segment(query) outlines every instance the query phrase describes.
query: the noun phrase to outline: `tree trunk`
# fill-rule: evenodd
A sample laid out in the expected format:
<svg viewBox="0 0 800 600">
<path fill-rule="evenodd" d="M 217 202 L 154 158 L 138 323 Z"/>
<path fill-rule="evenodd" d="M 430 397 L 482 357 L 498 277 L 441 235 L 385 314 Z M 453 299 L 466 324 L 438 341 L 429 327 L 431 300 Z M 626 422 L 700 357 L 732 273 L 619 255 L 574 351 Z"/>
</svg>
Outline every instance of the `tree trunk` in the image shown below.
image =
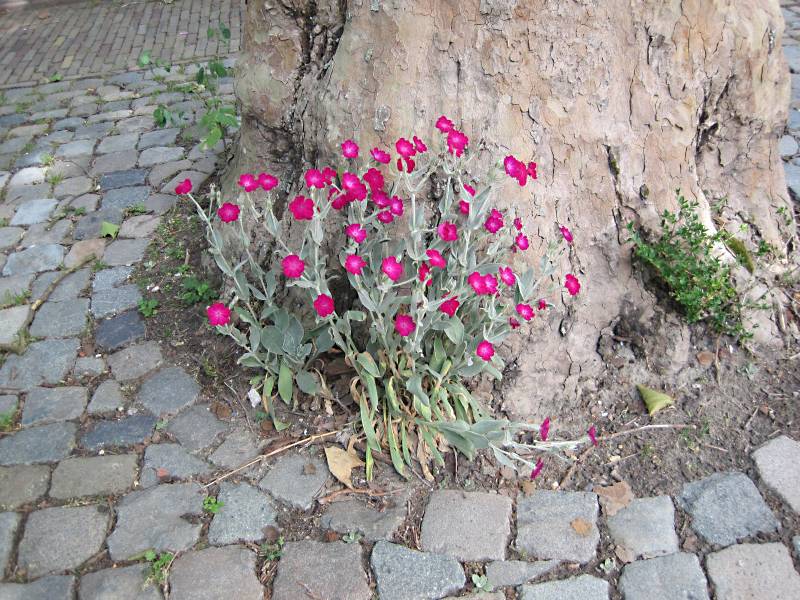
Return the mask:
<svg viewBox="0 0 800 600">
<path fill-rule="evenodd" d="M 512 417 L 528 416 L 577 405 L 576 390 L 604 369 L 599 340 L 623 317 L 653 328 L 654 300 L 631 261 L 625 226 L 630 219 L 648 228 L 657 228 L 661 211 L 677 207 L 675 189 L 699 201 L 705 223 L 712 227 L 711 203 L 727 198 L 722 219 L 733 232 L 742 222 L 751 226 L 745 240 L 752 250 L 760 239 L 775 245 L 785 260 L 793 245 L 794 229 L 782 216 L 792 212 L 777 146 L 787 116 L 789 80 L 781 45 L 784 24 L 777 0 L 249 0 L 242 53 L 237 65 L 236 91 L 244 118 L 233 172 L 269 170 L 281 178 L 287 197 L 299 191 L 304 169 L 333 162 L 342 140 L 353 137 L 364 149 L 376 145 L 393 150 L 397 137 L 430 136 L 437 116 L 448 115 L 481 149 L 478 162 L 483 168 L 510 153 L 538 163 L 539 180 L 523 189 L 508 183 L 500 200 L 524 215 L 533 245 L 519 260 L 538 261 L 537 245 L 555 237 L 558 223 L 571 227 L 576 240 L 560 269 L 581 275 L 584 285 L 578 302 L 561 303 L 558 289 L 548 299 L 560 307 L 534 327 L 529 339 L 519 336 L 505 348 L 515 367 L 502 384 L 503 407 Z M 688 351 L 688 331 L 668 323 L 653 333 L 665 333 L 662 368 L 678 367 Z M 769 342 L 771 321 L 763 319 L 759 339 Z"/>
</svg>

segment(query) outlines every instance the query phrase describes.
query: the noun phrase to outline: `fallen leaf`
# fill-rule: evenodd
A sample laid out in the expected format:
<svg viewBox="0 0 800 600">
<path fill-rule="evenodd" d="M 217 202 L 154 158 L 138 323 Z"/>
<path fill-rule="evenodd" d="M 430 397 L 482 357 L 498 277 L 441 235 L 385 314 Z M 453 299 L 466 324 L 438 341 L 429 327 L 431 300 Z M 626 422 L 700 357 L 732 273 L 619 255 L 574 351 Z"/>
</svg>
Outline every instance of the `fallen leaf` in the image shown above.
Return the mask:
<svg viewBox="0 0 800 600">
<path fill-rule="evenodd" d="M 634 495 L 628 483 L 624 481 L 621 481 L 612 485 L 604 487 L 600 487 L 593 489 L 599 497 L 603 511 L 606 516 L 612 516 L 625 507 L 634 499 Z"/>
<path fill-rule="evenodd" d="M 674 399 L 668 395 L 639 384 L 637 384 L 637 388 L 642 397 L 649 414 L 652 416 L 660 410 L 674 404 Z"/>
<path fill-rule="evenodd" d="M 156 470 L 156 474 L 159 479 L 161 479 L 165 478 L 169 476 L 169 472 L 167 469 L 163 468 L 159 468 Z"/>
<path fill-rule="evenodd" d="M 592 529 L 592 525 L 587 521 L 580 518 L 575 518 L 570 524 L 574 531 L 580 536 L 585 537 L 589 535 Z"/>
<path fill-rule="evenodd" d="M 522 490 L 524 495 L 527 496 L 531 495 L 536 489 L 535 483 L 527 478 L 526 480 L 522 482 Z"/>
<path fill-rule="evenodd" d="M 326 458 L 330 472 L 343 484 L 352 489 L 351 474 L 352 469 L 356 467 L 362 466 L 366 464 L 353 453 L 350 453 L 339 447 L 333 446 L 325 448 L 325 452 Z"/>
<path fill-rule="evenodd" d="M 316 474 L 316 466 L 312 463 L 306 463 L 303 468 L 303 475 L 312 475 Z"/>
<path fill-rule="evenodd" d="M 705 350 L 700 352 L 695 356 L 699 364 L 703 367 L 707 367 L 711 365 L 714 361 L 714 354 L 709 351 Z"/>
<path fill-rule="evenodd" d="M 211 411 L 220 419 L 229 419 L 232 415 L 232 411 L 228 405 L 224 403 L 220 402 L 215 402 L 212 406 Z"/>
<path fill-rule="evenodd" d="M 263 419 L 259 424 L 260 429 L 262 433 L 271 433 L 274 429 L 272 422 L 266 419 Z"/>
</svg>

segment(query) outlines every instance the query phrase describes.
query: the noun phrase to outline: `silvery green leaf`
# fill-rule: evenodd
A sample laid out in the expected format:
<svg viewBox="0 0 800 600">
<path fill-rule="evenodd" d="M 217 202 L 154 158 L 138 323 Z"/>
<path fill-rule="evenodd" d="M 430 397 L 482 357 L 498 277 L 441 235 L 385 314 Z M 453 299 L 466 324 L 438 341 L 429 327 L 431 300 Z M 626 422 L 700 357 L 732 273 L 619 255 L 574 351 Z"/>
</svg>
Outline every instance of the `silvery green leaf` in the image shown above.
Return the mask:
<svg viewBox="0 0 800 600">
<path fill-rule="evenodd" d="M 313 289 L 316 287 L 314 283 L 303 279 L 294 279 L 290 281 L 292 282 L 287 283 L 287 287 L 296 287 L 306 289 Z"/>
<path fill-rule="evenodd" d="M 484 370 L 491 375 L 498 381 L 502 380 L 502 373 L 487 361 L 484 365 Z"/>
<path fill-rule="evenodd" d="M 311 352 L 313 348 L 312 343 L 306 343 L 299 347 L 297 353 L 297 357 L 299 362 L 304 362 L 306 358 Z"/>
<path fill-rule="evenodd" d="M 247 367 L 258 368 L 263 366 L 263 364 L 258 357 L 251 353 L 246 353 L 240 357 L 237 361 L 237 363 L 243 366 Z"/>
<path fill-rule="evenodd" d="M 500 464 L 504 466 L 512 469 L 516 471 L 518 466 L 506 455 L 498 449 L 493 447 L 492 449 L 495 458 Z"/>
<path fill-rule="evenodd" d="M 299 346 L 303 338 L 304 330 L 302 324 L 293 314 L 289 320 L 288 324 L 284 331 L 285 337 L 287 341 L 284 345 L 286 348 L 288 343 L 290 347 L 295 348 Z"/>
<path fill-rule="evenodd" d="M 356 321 L 360 322 L 365 320 L 366 315 L 363 311 L 352 310 L 345 312 L 345 318 L 352 321 Z"/>
<path fill-rule="evenodd" d="M 464 327 L 462 321 L 458 316 L 455 315 L 447 321 L 447 326 L 444 331 L 448 338 L 457 345 L 462 343 L 464 336 Z"/>
<path fill-rule="evenodd" d="M 261 328 L 257 325 L 251 325 L 249 334 L 250 348 L 252 352 L 257 352 L 259 347 L 261 336 Z"/>
<path fill-rule="evenodd" d="M 249 286 L 244 273 L 241 271 L 237 271 L 234 276 L 234 280 L 237 292 L 239 296 L 243 301 L 248 302 L 250 298 L 250 293 Z"/>
<path fill-rule="evenodd" d="M 273 237 L 277 236 L 278 230 L 278 223 L 270 207 L 264 213 L 264 225 L 267 230 Z"/>
<path fill-rule="evenodd" d="M 268 351 L 278 355 L 283 355 L 283 344 L 284 336 L 281 330 L 274 326 L 269 326 L 262 329 L 261 344 Z"/>
<path fill-rule="evenodd" d="M 258 325 L 257 319 L 252 315 L 247 310 L 240 306 L 235 306 L 234 309 L 235 314 L 243 321 L 251 325 Z"/>
<path fill-rule="evenodd" d="M 289 323 L 290 315 L 284 308 L 279 308 L 274 311 L 273 317 L 273 321 L 275 326 L 280 329 L 284 330 L 288 327 Z"/>
<path fill-rule="evenodd" d="M 319 390 L 318 380 L 316 374 L 306 371 L 301 370 L 295 375 L 295 380 L 299 389 L 304 393 L 308 395 L 315 395 Z"/>
<path fill-rule="evenodd" d="M 320 333 L 317 337 L 315 342 L 317 347 L 317 352 L 322 353 L 326 352 L 334 346 L 334 342 L 332 337 L 330 331 L 326 329 Z"/>
<path fill-rule="evenodd" d="M 357 355 L 357 361 L 362 368 L 370 375 L 376 378 L 381 377 L 381 373 L 379 368 L 372 355 L 366 352 L 363 352 Z"/>
<path fill-rule="evenodd" d="M 418 375 L 414 375 L 406 380 L 406 389 L 410 392 L 421 402 L 426 406 L 430 406 L 430 400 L 428 396 L 425 392 L 422 387 L 421 377 Z"/>
<path fill-rule="evenodd" d="M 535 276 L 535 270 L 531 267 L 517 277 L 517 284 L 521 298 L 525 301 L 529 300 L 535 290 L 534 280 Z"/>
<path fill-rule="evenodd" d="M 471 364 L 465 365 L 460 368 L 458 372 L 461 377 L 466 378 L 476 375 L 481 372 L 483 365 L 482 366 L 483 360 L 473 360 Z"/>
<path fill-rule="evenodd" d="M 311 233 L 313 241 L 319 246 L 321 245 L 323 238 L 323 230 L 320 218 L 318 218 L 312 220 L 311 229 Z"/>
<path fill-rule="evenodd" d="M 362 305 L 369 311 L 375 312 L 377 310 L 377 306 L 369 295 L 366 291 L 359 288 L 357 292 Z"/>
<path fill-rule="evenodd" d="M 491 188 L 487 187 L 475 196 L 470 203 L 470 213 L 467 226 L 473 229 L 479 226 L 485 219 L 484 219 L 489 207 L 488 198 Z"/>
</svg>

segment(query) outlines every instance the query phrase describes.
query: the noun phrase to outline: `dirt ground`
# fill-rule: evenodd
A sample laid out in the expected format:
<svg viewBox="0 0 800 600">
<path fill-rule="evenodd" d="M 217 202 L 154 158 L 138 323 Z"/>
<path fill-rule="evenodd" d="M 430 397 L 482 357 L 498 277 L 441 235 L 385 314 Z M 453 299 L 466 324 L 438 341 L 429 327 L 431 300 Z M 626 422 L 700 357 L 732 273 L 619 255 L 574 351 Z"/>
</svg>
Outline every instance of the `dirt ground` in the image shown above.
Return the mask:
<svg viewBox="0 0 800 600">
<path fill-rule="evenodd" d="M 650 417 L 634 384 L 652 385 L 653 362 L 663 361 L 636 330 L 635 319 L 622 319 L 597 347 L 608 366 L 602 377 L 583 382 L 578 399 L 582 423 L 590 415 L 597 428 L 600 445 L 580 449 L 570 462 L 547 457 L 543 474 L 534 481 L 498 465 L 490 456 L 480 456 L 472 463 L 448 453 L 445 467 L 434 472 L 436 482 L 426 482 L 419 476 L 406 483 L 393 473 L 389 460 L 376 463 L 377 481 L 365 482 L 363 469 L 354 471 L 356 487 L 369 488 L 379 493 L 367 501 L 378 506 L 397 501 L 408 502 L 409 516 L 398 540 L 418 548 L 420 524 L 428 491 L 435 488 L 494 489 L 513 498 L 536 489 L 587 490 L 625 480 L 636 496 L 679 495 L 682 485 L 717 471 L 740 470 L 759 481 L 749 453 L 766 441 L 782 433 L 800 440 L 800 348 L 796 345 L 774 353 L 752 353 L 740 345 L 710 337 L 702 326 L 682 329 L 690 335 L 689 352 L 676 363 L 672 348 L 664 348 L 673 373 L 660 378 L 662 389 L 675 399 L 675 404 Z M 346 395 L 348 373 L 339 360 L 329 367 L 333 388 L 343 392 L 328 416 L 315 399 L 302 398 L 294 410 L 278 406 L 280 419 L 292 424 L 289 429 L 277 434 L 263 414 L 251 408 L 245 398 L 252 374 L 235 364 L 240 351 L 231 340 L 213 334 L 206 323 L 203 302 L 190 306 L 180 300 L 182 280 L 189 275 L 209 278 L 200 263 L 205 244 L 203 232 L 188 203 L 182 201 L 166 216 L 147 257 L 136 275 L 145 297 L 159 300 L 157 312 L 146 320 L 148 338 L 160 340 L 170 361 L 194 371 L 217 416 L 224 420 L 244 420 L 269 441 L 265 452 L 312 434 L 339 429 L 358 415 Z M 291 511 L 280 518 L 280 534 L 286 539 L 339 537 L 319 529 L 320 506 L 312 512 Z M 770 506 L 788 527 L 766 540 L 783 539 L 789 546 L 792 532 L 800 531 L 800 518 L 790 513 L 770 491 L 759 485 Z M 614 552 L 604 534 L 597 560 L 581 570 L 614 579 L 617 566 L 606 561 Z M 568 438 L 584 434 L 572 427 L 576 422 L 573 401 L 563 414 L 553 413 L 552 435 Z M 685 515 L 678 509 L 678 530 L 684 549 L 702 554 L 710 550 L 690 532 Z M 274 561 L 262 559 L 262 579 L 268 583 L 274 571 Z M 668 307 L 657 315 L 668 325 L 679 319 Z M 410 487 L 399 501 L 396 494 L 379 495 L 383 491 Z M 578 566 L 564 565 L 553 577 L 575 570 Z M 654 424 L 665 426 L 624 433 Z M 800 285 L 788 292 L 798 297 Z"/>
</svg>

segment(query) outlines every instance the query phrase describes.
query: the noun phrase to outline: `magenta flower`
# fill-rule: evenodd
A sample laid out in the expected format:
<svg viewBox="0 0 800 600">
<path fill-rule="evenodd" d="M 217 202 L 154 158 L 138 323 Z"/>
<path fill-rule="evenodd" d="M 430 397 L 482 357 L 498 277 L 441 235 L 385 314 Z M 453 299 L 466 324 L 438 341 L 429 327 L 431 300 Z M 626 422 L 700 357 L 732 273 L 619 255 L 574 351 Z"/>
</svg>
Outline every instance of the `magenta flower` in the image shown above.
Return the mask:
<svg viewBox="0 0 800 600">
<path fill-rule="evenodd" d="M 515 238 L 515 244 L 517 248 L 524 251 L 529 248 L 529 241 L 526 235 L 519 233 Z"/>
<path fill-rule="evenodd" d="M 264 191 L 270 191 L 278 185 L 278 179 L 271 175 L 263 172 L 259 174 L 257 181 Z"/>
<path fill-rule="evenodd" d="M 432 281 L 429 277 L 431 270 L 430 266 L 427 263 L 423 262 L 418 269 L 418 278 L 420 282 L 424 282 L 426 286 L 427 285 L 431 285 Z"/>
<path fill-rule="evenodd" d="M 325 188 L 326 182 L 322 172 L 316 169 L 308 169 L 305 174 L 305 180 L 307 187 Z"/>
<path fill-rule="evenodd" d="M 528 304 L 522 303 L 518 303 L 515 308 L 517 313 L 526 321 L 530 321 L 534 316 L 534 312 L 532 307 Z"/>
<path fill-rule="evenodd" d="M 222 326 L 227 325 L 230 321 L 231 311 L 225 304 L 218 302 L 209 306 L 206 310 L 208 321 L 211 326 Z"/>
<path fill-rule="evenodd" d="M 537 478 L 541 472 L 544 464 L 542 459 L 538 458 L 536 463 L 534 467 L 531 472 L 530 479 L 533 480 Z"/>
<path fill-rule="evenodd" d="M 446 117 L 447 116 L 442 115 L 437 119 L 435 126 L 437 129 L 443 133 L 447 133 L 452 130 L 453 126 L 453 122 Z"/>
<path fill-rule="evenodd" d="M 382 271 L 390 279 L 395 282 L 402 277 L 404 270 L 401 262 L 398 261 L 397 257 L 390 256 L 382 259 Z"/>
<path fill-rule="evenodd" d="M 403 159 L 399 158 L 397 160 L 397 168 L 399 172 L 403 172 L 404 170 L 409 173 L 413 172 L 415 168 L 415 161 L 409 157 L 404 159 L 405 161 L 405 170 L 403 164 Z"/>
<path fill-rule="evenodd" d="M 178 195 L 182 195 L 189 194 L 192 190 L 192 183 L 190 179 L 186 178 L 177 185 L 174 192 Z"/>
<path fill-rule="evenodd" d="M 371 191 L 374 193 L 383 189 L 385 183 L 384 178 L 382 174 L 378 169 L 374 168 L 370 168 L 363 176 L 363 180 L 367 183 Z"/>
<path fill-rule="evenodd" d="M 467 201 L 463 200 L 459 200 L 459 210 L 461 214 L 468 215 L 470 211 L 470 205 Z"/>
<path fill-rule="evenodd" d="M 442 240 L 448 242 L 457 240 L 458 236 L 457 228 L 455 224 L 446 220 L 445 222 L 440 224 L 437 229 L 437 233 Z"/>
<path fill-rule="evenodd" d="M 367 188 L 355 174 L 346 172 L 342 176 L 342 186 L 351 197 L 357 200 L 365 200 L 367 193 Z"/>
<path fill-rule="evenodd" d="M 485 278 L 479 272 L 475 271 L 468 276 L 467 280 L 468 284 L 472 287 L 476 294 L 480 295 L 484 295 L 489 293 Z"/>
<path fill-rule="evenodd" d="M 548 417 L 540 424 L 540 437 L 542 441 L 546 441 L 548 438 L 550 427 L 550 418 Z"/>
<path fill-rule="evenodd" d="M 390 162 L 391 158 L 390 154 L 381 149 L 376 147 L 372 149 L 370 153 L 373 159 L 382 164 L 387 164 Z"/>
<path fill-rule="evenodd" d="M 564 239 L 568 244 L 572 244 L 573 240 L 573 236 L 570 230 L 565 226 L 560 226 L 559 228 L 562 235 Z"/>
<path fill-rule="evenodd" d="M 297 255 L 292 254 L 285 257 L 282 261 L 283 274 L 288 278 L 297 278 L 301 277 L 304 271 L 305 265 L 304 261 Z"/>
<path fill-rule="evenodd" d="M 598 442 L 596 434 L 596 427 L 593 425 L 587 430 L 587 434 L 590 439 L 591 443 L 595 446 L 597 446 Z"/>
<path fill-rule="evenodd" d="M 579 293 L 581 286 L 579 280 L 575 276 L 571 274 L 566 274 L 565 281 L 564 285 L 570 295 L 573 296 L 577 295 Z"/>
<path fill-rule="evenodd" d="M 448 151 L 456 157 L 461 157 L 469 141 L 468 137 L 462 132 L 452 128 L 447 135 L 447 141 Z"/>
<path fill-rule="evenodd" d="M 312 198 L 306 198 L 301 195 L 298 195 L 290 202 L 288 207 L 295 220 L 310 220 L 313 218 L 314 210 L 314 204 Z"/>
<path fill-rule="evenodd" d="M 484 281 L 484 285 L 487 291 L 486 293 L 490 295 L 497 293 L 498 289 L 498 282 L 495 276 L 490 274 L 487 274 L 483 276 Z"/>
<path fill-rule="evenodd" d="M 406 337 L 415 331 L 416 325 L 410 315 L 398 314 L 395 319 L 394 324 L 396 332 L 402 337 Z"/>
<path fill-rule="evenodd" d="M 470 185 L 468 184 L 462 184 L 462 186 L 467 193 L 471 196 L 474 197 L 476 192 L 474 188 Z"/>
<path fill-rule="evenodd" d="M 543 310 L 547 309 L 548 305 L 546 300 L 542 299 L 539 299 L 538 304 L 538 310 Z"/>
<path fill-rule="evenodd" d="M 366 263 L 363 258 L 355 254 L 351 254 L 346 257 L 345 262 L 345 267 L 348 272 L 355 275 L 360 275 Z"/>
<path fill-rule="evenodd" d="M 514 330 L 520 327 L 520 323 L 517 319 L 513 317 L 509 317 L 508 322 L 512 330 Z"/>
<path fill-rule="evenodd" d="M 515 275 L 510 267 L 500 267 L 498 271 L 501 279 L 506 286 L 513 286 L 516 281 Z"/>
<path fill-rule="evenodd" d="M 517 180 L 520 186 L 524 186 L 526 183 L 528 175 L 525 164 L 514 157 L 514 156 L 510 155 L 504 159 L 504 168 L 506 173 L 511 177 Z"/>
<path fill-rule="evenodd" d="M 447 262 L 438 250 L 432 249 L 428 249 L 426 252 L 432 266 L 443 269 L 446 268 Z"/>
<path fill-rule="evenodd" d="M 529 162 L 527 168 L 527 172 L 530 177 L 535 180 L 538 178 L 537 171 L 537 163 L 533 162 Z"/>
<path fill-rule="evenodd" d="M 413 143 L 408 140 L 404 138 L 399 138 L 396 143 L 396 150 L 400 156 L 406 159 L 409 159 L 415 155 L 417 151 Z"/>
<path fill-rule="evenodd" d="M 252 174 L 246 173 L 245 174 L 241 174 L 238 181 L 238 185 L 242 187 L 246 192 L 251 192 L 258 188 L 259 185 L 257 180 Z"/>
<path fill-rule="evenodd" d="M 329 166 L 325 166 L 322 171 L 322 175 L 326 184 L 330 185 L 329 184 L 333 182 L 337 175 L 336 171 Z"/>
<path fill-rule="evenodd" d="M 446 314 L 450 317 L 453 317 L 459 306 L 459 302 L 456 296 L 454 296 L 441 304 L 439 308 L 440 311 Z"/>
<path fill-rule="evenodd" d="M 219 217 L 222 221 L 227 223 L 235 221 L 238 219 L 240 212 L 240 208 L 238 205 L 226 202 L 219 207 L 217 213 Z"/>
<path fill-rule="evenodd" d="M 324 294 L 319 294 L 313 303 L 313 306 L 318 315 L 323 318 L 328 316 L 334 312 L 334 302 L 331 296 Z"/>
<path fill-rule="evenodd" d="M 337 194 L 331 202 L 331 206 L 336 210 L 340 210 L 347 206 L 347 205 L 351 200 L 347 194 L 343 193 L 344 194 Z"/>
<path fill-rule="evenodd" d="M 488 340 L 483 340 L 477 345 L 476 352 L 477 356 L 487 362 L 491 360 L 495 353 L 494 347 Z"/>
<path fill-rule="evenodd" d="M 486 230 L 493 234 L 497 233 L 503 226 L 503 221 L 492 216 L 491 216 L 485 221 L 484 226 Z"/>
<path fill-rule="evenodd" d="M 358 157 L 359 149 L 358 145 L 353 140 L 349 139 L 342 143 L 342 153 L 345 158 L 352 159 Z"/>
<path fill-rule="evenodd" d="M 360 223 L 354 223 L 348 225 L 345 229 L 346 235 L 352 239 L 358 244 L 361 244 L 366 238 L 367 233 Z"/>
<path fill-rule="evenodd" d="M 521 231 L 523 227 L 522 221 L 519 217 L 515 217 L 513 221 L 513 225 L 516 230 Z"/>
<path fill-rule="evenodd" d="M 381 190 L 373 191 L 372 199 L 378 207 L 383 208 L 388 208 L 391 204 L 391 200 L 386 193 Z"/>
<path fill-rule="evenodd" d="M 418 153 L 423 153 L 427 151 L 427 147 L 421 139 L 416 136 L 413 136 L 413 140 L 415 149 Z"/>
<path fill-rule="evenodd" d="M 394 221 L 394 216 L 390 210 L 385 210 L 377 213 L 377 218 L 381 223 L 388 224 Z"/>
<path fill-rule="evenodd" d="M 390 210 L 393 215 L 398 216 L 402 216 L 404 211 L 404 206 L 402 201 L 398 196 L 393 196 L 390 201 Z"/>
</svg>

